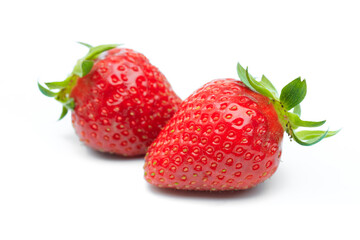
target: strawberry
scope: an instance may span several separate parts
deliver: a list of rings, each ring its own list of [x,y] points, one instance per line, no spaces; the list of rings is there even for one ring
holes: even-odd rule
[[[150,183],[160,187],[193,190],[207,190],[214,191],[247,189],[253,187],[269,178],[277,170],[282,152],[282,143],[284,130],[299,144],[307,146],[313,145],[324,138],[335,135],[338,131],[294,131],[299,127],[314,127],[321,126],[325,121],[316,122],[300,120],[300,102],[304,99],[306,92],[306,81],[298,78],[291,82],[283,88],[279,98],[277,91],[264,75],[259,83],[238,63],[238,73],[241,81],[230,79],[220,79],[212,81],[206,84],[186,99],[164,128],[148,150],[144,167],[145,171],[145,179]]]
[[[63,110],[60,119],[65,116],[68,110],[72,110],[72,122],[77,134],[84,143],[94,149],[104,152],[114,153],[125,156],[133,156],[145,154],[148,147],[157,136],[161,129],[176,111],[181,101],[179,97],[175,94],[165,77],[144,55],[133,50],[124,48],[117,48],[117,44],[103,45],[93,47],[87,44],[80,43],[90,48],[88,54],[78,61],[73,71],[65,81],[45,83],[49,90],[39,84],[40,91],[47,96],[54,97],[63,104]],[[58,92],[50,91],[57,88]]]

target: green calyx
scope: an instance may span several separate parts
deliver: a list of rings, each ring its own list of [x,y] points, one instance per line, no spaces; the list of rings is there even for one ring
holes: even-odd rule
[[[325,138],[333,136],[339,132],[339,130],[335,131],[311,130],[294,131],[300,127],[318,127],[323,125],[326,121],[307,121],[301,120],[301,109],[300,104],[306,96],[307,88],[305,79],[303,80],[299,77],[289,83],[281,90],[280,98],[277,91],[271,82],[263,75],[261,81],[257,81],[248,73],[248,69],[244,69],[238,62],[237,69],[238,75],[243,83],[252,90],[261,94],[269,98],[278,114],[279,120],[283,128],[291,138],[301,145],[306,146],[311,146]]]
[[[60,120],[65,117],[69,110],[73,110],[75,106],[74,99],[70,98],[70,94],[77,81],[79,77],[83,77],[88,74],[91,70],[93,66],[94,62],[100,54],[111,49],[115,48],[121,44],[109,44],[96,46],[94,47],[88,44],[81,42],[78,43],[89,48],[88,53],[82,58],[78,60],[72,72],[64,81],[56,82],[45,82],[46,88],[38,83],[39,90],[47,97],[53,97],[63,105],[61,115],[59,119]],[[54,90],[58,90],[55,93]]]

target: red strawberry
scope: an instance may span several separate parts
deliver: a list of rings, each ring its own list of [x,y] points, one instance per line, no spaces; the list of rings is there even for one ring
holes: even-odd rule
[[[312,145],[324,138],[334,135],[337,131],[293,131],[298,127],[313,127],[322,125],[325,121],[318,122],[300,121],[300,102],[304,99],[306,91],[306,82],[298,78],[284,87],[279,98],[275,89],[268,79],[264,75],[259,83],[255,80],[238,64],[238,72],[242,82],[232,79],[220,79],[207,83],[184,101],[177,112],[170,120],[150,147],[146,156],[145,168],[145,177],[148,182],[159,187],[193,190],[209,190],[213,191],[247,189],[253,187],[267,179],[275,172],[279,164],[282,148],[282,142],[284,130],[301,145]],[[294,108],[294,112],[288,111]]]
[[[143,55],[130,49],[120,48],[114,48],[118,45],[103,45],[94,47],[84,44],[89,47],[89,53],[83,58],[79,60],[72,73],[64,82],[45,83],[49,89],[59,89],[59,92],[55,93],[39,85],[40,90],[47,96],[54,97],[64,105],[62,114],[60,119],[66,115],[68,109],[72,109],[72,122],[76,132],[82,141],[87,145],[99,151],[114,153],[126,156],[132,156],[144,154],[151,143],[157,136],[161,129],[176,111],[181,101],[179,97],[174,93],[164,75]]]

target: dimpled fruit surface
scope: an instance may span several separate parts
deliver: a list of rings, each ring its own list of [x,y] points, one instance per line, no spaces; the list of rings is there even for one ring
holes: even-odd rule
[[[72,89],[71,96],[75,102],[75,108],[72,114],[73,125],[81,140],[87,145],[97,150],[128,156],[133,156],[145,154],[148,147],[157,136],[161,129],[177,110],[181,100],[174,92],[163,74],[143,55],[130,49],[118,48],[109,51],[99,57],[95,62],[90,73],[83,77],[78,79],[76,86]]]
[[[184,101],[177,112],[160,133],[149,149],[144,167],[146,181],[159,187],[193,190],[207,190],[214,191],[248,189],[254,186],[270,177],[277,169],[281,154],[281,147],[284,130],[279,122],[277,114],[269,98],[252,91],[241,82],[233,79],[218,79],[210,82],[199,89]]]

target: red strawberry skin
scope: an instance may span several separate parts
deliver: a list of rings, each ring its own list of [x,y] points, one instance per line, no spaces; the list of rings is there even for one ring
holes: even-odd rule
[[[150,183],[160,187],[193,190],[206,190],[215,191],[248,189],[268,179],[277,169],[281,154],[281,148],[284,130],[279,122],[277,114],[269,98],[252,91],[241,82],[233,79],[219,79],[208,83],[198,90],[184,101],[177,112],[166,125],[149,149],[144,167],[145,171],[145,179]]]
[[[130,49],[120,48],[115,48],[101,55],[95,62],[90,73],[79,79],[71,92],[70,97],[74,99],[75,107],[72,113],[72,122],[76,132],[82,141],[92,148],[100,151],[113,153],[125,156],[133,156],[145,154],[148,147],[157,136],[161,129],[177,110],[182,100],[174,92],[165,77],[145,56]]]

